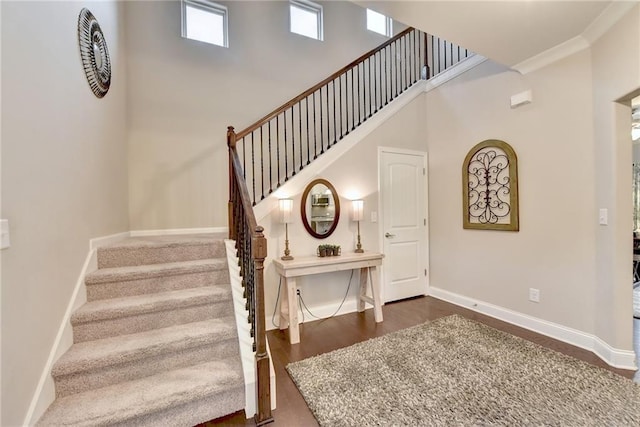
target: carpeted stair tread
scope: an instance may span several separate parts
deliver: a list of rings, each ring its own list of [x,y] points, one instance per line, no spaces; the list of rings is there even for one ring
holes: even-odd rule
[[[202,259],[224,257],[224,236],[220,234],[207,234],[205,235],[190,235],[139,237],[132,237],[108,246],[99,248],[97,252],[98,267],[103,268],[142,265],[166,263]]]
[[[52,371],[53,377],[95,369],[100,369],[106,366],[115,365],[157,356],[169,352],[180,352],[188,348],[202,346],[234,338],[237,336],[234,317],[224,317],[174,326],[137,333],[106,338],[74,344],[55,364]]]
[[[208,259],[156,264],[134,266],[112,267],[99,269],[85,276],[85,284],[89,285],[113,282],[118,281],[128,281],[147,278],[152,278],[177,275],[211,271],[223,270],[227,268],[226,263],[226,259],[219,258]]]
[[[241,365],[238,359],[228,358],[169,371],[137,380],[117,384],[67,396],[57,399],[38,422],[40,426],[64,425],[87,426],[123,424],[128,425],[153,425],[153,422],[145,422],[145,418],[156,419],[171,419],[171,411],[179,410],[180,406],[209,397],[219,395],[222,401],[237,402],[237,408],[230,408],[226,402],[223,408],[210,408],[210,415],[201,420],[181,420],[182,425],[192,425],[217,417],[219,412],[231,413],[244,408],[244,385]],[[230,395],[225,399],[224,394]]]
[[[72,325],[84,323],[131,316],[147,313],[162,311],[183,307],[208,304],[231,299],[231,290],[221,286],[206,286],[175,291],[108,299],[88,302],[78,309],[71,317]]]

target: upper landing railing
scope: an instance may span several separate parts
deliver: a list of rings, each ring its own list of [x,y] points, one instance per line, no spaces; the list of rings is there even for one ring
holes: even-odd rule
[[[408,28],[386,42],[365,54],[268,114],[247,128],[236,133],[232,126],[229,130],[234,139],[253,206],[266,197],[419,80],[431,78],[473,54],[469,51],[437,37],[412,28]]]
[[[254,205],[274,191],[416,82],[425,76],[427,41],[423,32],[408,28],[375,49],[365,54],[265,116],[247,128],[237,133],[231,128],[242,165],[250,197]]]

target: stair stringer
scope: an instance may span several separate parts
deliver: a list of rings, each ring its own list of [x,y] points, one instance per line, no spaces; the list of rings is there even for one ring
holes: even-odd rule
[[[242,285],[238,262],[239,260],[236,254],[235,241],[227,239],[225,241],[228,267],[233,297],[234,311],[240,348],[241,358],[244,376],[245,390],[245,412],[247,418],[253,417],[257,411],[257,398],[256,377],[255,354],[253,350],[253,339],[250,335],[250,325],[247,320],[249,313],[245,308],[246,300],[243,295],[244,291]],[[270,384],[271,408],[276,409],[276,384],[275,371],[272,360],[268,340],[266,346],[269,357],[270,369]]]

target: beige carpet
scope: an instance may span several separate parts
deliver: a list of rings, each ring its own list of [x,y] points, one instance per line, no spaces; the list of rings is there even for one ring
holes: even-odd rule
[[[85,277],[88,301],[71,316],[75,344],[55,362],[52,370],[57,398],[38,422],[42,426],[72,425],[77,426],[117,425],[122,426],[190,426],[241,410],[245,404],[244,384],[226,255],[222,239],[210,235],[131,238],[97,251],[99,269]]]
[[[321,426],[494,426],[636,426],[640,425],[640,385],[615,374],[459,316],[450,316],[288,365],[287,369]]]

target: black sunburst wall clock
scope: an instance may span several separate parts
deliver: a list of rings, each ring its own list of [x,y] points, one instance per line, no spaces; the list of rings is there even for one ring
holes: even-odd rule
[[[105,96],[109,89],[111,81],[111,64],[106,42],[100,26],[97,20],[91,12],[87,9],[83,8],[80,13],[78,19],[78,38],[81,58],[83,67],[86,77],[91,89],[97,98],[101,98]]]

